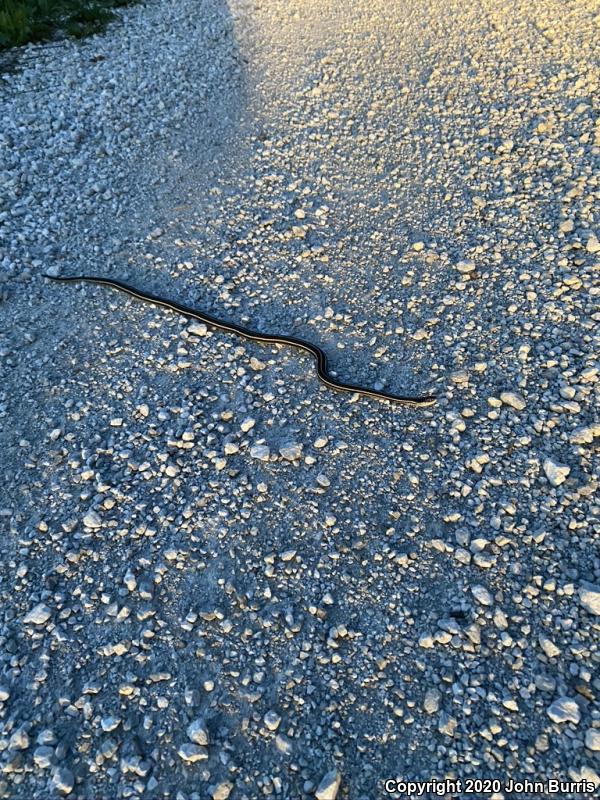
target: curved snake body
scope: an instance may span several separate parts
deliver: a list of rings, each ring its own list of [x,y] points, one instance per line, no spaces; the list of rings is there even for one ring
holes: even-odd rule
[[[213,327],[227,332],[234,333],[252,341],[296,347],[312,355],[316,362],[317,374],[321,382],[329,388],[342,392],[355,393],[411,407],[424,407],[433,405],[436,401],[435,396],[403,396],[345,383],[335,380],[329,372],[326,353],[318,346],[298,337],[259,333],[234,323],[223,321],[205,312],[140,290],[121,281],[98,276],[59,276],[43,275],[52,280],[66,282],[87,282],[119,290],[139,300],[151,303],[205,323]]]

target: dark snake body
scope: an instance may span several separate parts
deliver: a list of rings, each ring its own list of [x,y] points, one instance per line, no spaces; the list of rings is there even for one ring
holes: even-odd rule
[[[318,377],[323,384],[332,389],[343,392],[356,393],[411,407],[425,407],[433,405],[436,401],[435,396],[418,396],[412,397],[402,396],[337,381],[329,374],[327,356],[319,346],[297,337],[259,333],[233,323],[225,322],[205,312],[144,292],[118,280],[95,276],[59,276],[43,275],[52,280],[67,282],[87,282],[119,290],[139,300],[145,301],[198,320],[218,329],[239,335],[252,341],[296,347],[311,354],[315,359]]]

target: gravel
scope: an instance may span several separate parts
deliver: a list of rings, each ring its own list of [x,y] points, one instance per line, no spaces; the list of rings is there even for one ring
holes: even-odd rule
[[[102,36],[22,48],[2,77],[0,263],[0,798],[117,797],[254,800],[259,797],[364,799],[383,795],[385,779],[520,778],[600,783],[597,755],[600,726],[597,619],[600,612],[600,560],[598,556],[598,268],[600,263],[597,14],[590,3],[433,0],[407,9],[399,0],[304,3],[155,0],[127,8]],[[437,393],[436,407],[414,410],[332,392],[316,380],[312,358],[289,348],[252,343],[100,287],[48,283],[41,274],[106,274],[257,330],[307,337],[325,348],[338,378],[405,394]]]

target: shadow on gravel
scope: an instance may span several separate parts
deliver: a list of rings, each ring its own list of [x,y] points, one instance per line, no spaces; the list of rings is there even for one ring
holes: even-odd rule
[[[1,131],[6,143],[7,185],[17,187],[5,197],[13,211],[0,253],[8,265],[6,286],[11,305],[10,323],[3,327],[3,344],[19,355],[26,346],[18,332],[21,323],[46,339],[46,348],[67,346],[85,364],[89,341],[99,337],[93,299],[87,294],[83,314],[75,311],[82,298],[79,292],[31,282],[30,273],[59,271],[68,274],[101,274],[124,278],[131,263],[140,264],[135,278],[150,288],[153,277],[167,278],[160,265],[171,258],[180,259],[183,252],[173,243],[175,229],[197,215],[215,182],[210,178],[223,153],[231,151],[246,103],[245,73],[227,0],[205,0],[197,4],[167,2],[132,7],[103,34],[80,41],[68,40],[15,50],[18,72],[0,86],[4,119]],[[41,387],[34,364],[18,377],[19,392],[32,400],[33,417],[25,413],[24,428],[34,431],[40,422],[33,400]],[[43,367],[44,382],[59,383],[64,365],[54,359]],[[28,163],[37,151],[43,155],[42,166],[22,181],[20,165]],[[155,262],[148,261],[154,244],[160,253]],[[23,416],[27,400],[18,412]]]
[[[47,429],[39,407],[63,415],[55,390],[68,374],[100,367],[88,344],[95,341],[104,355],[107,336],[123,336],[119,316],[105,315],[90,294],[31,280],[31,273],[58,270],[66,274],[96,273],[124,278],[131,263],[140,263],[136,279],[149,288],[154,277],[168,282],[168,271],[157,268],[171,247],[170,220],[181,222],[198,213],[213,183],[209,175],[225,151],[232,147],[245,106],[245,74],[228,3],[223,0],[205,0],[196,4],[168,2],[132,7],[103,34],[80,41],[68,40],[15,50],[18,73],[0,85],[0,98],[5,112],[1,133],[5,137],[8,173],[17,188],[11,200],[15,230],[8,229],[0,253],[8,267],[5,284],[11,313],[0,322],[1,343],[13,354],[7,384],[7,411],[15,423],[0,430],[0,445],[7,454],[5,475],[12,476],[22,457],[16,444],[23,433],[42,442]],[[21,183],[19,165],[43,151],[43,165]],[[5,484],[4,506],[22,507],[19,490],[11,476]],[[154,242],[161,248],[156,264],[146,260]],[[26,342],[18,332],[23,329],[34,330],[37,343]]]
[[[112,242],[97,241],[104,260],[98,263],[98,271],[123,277],[125,259],[135,262],[143,253],[146,240],[154,245],[165,259],[165,250],[172,250],[174,260],[182,258],[181,244],[173,245],[178,230],[188,229],[190,220],[202,215],[202,210],[210,195],[220,163],[231,152],[237,152],[236,144],[239,126],[246,106],[246,76],[228,3],[221,0],[207,0],[192,16],[184,10],[174,22],[181,42],[186,42],[167,74],[161,73],[156,77],[162,84],[159,94],[173,99],[169,107],[157,109],[157,118],[149,117],[149,142],[142,140],[129,170],[118,217],[99,227],[113,228]],[[147,285],[149,262],[146,256],[140,278]],[[155,94],[154,76],[149,75],[148,89]]]

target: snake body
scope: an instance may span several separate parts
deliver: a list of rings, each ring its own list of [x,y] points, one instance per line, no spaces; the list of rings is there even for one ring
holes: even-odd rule
[[[86,282],[112,288],[123,292],[138,300],[148,302],[205,323],[215,328],[238,335],[255,342],[292,346],[309,353],[315,359],[318,378],[327,387],[342,392],[355,393],[411,407],[425,407],[433,405],[436,401],[435,396],[402,396],[337,381],[330,375],[326,353],[318,346],[298,337],[260,333],[237,324],[221,320],[203,311],[146,292],[120,281],[99,276],[58,276],[44,275],[44,277],[57,281],[77,283]]]

